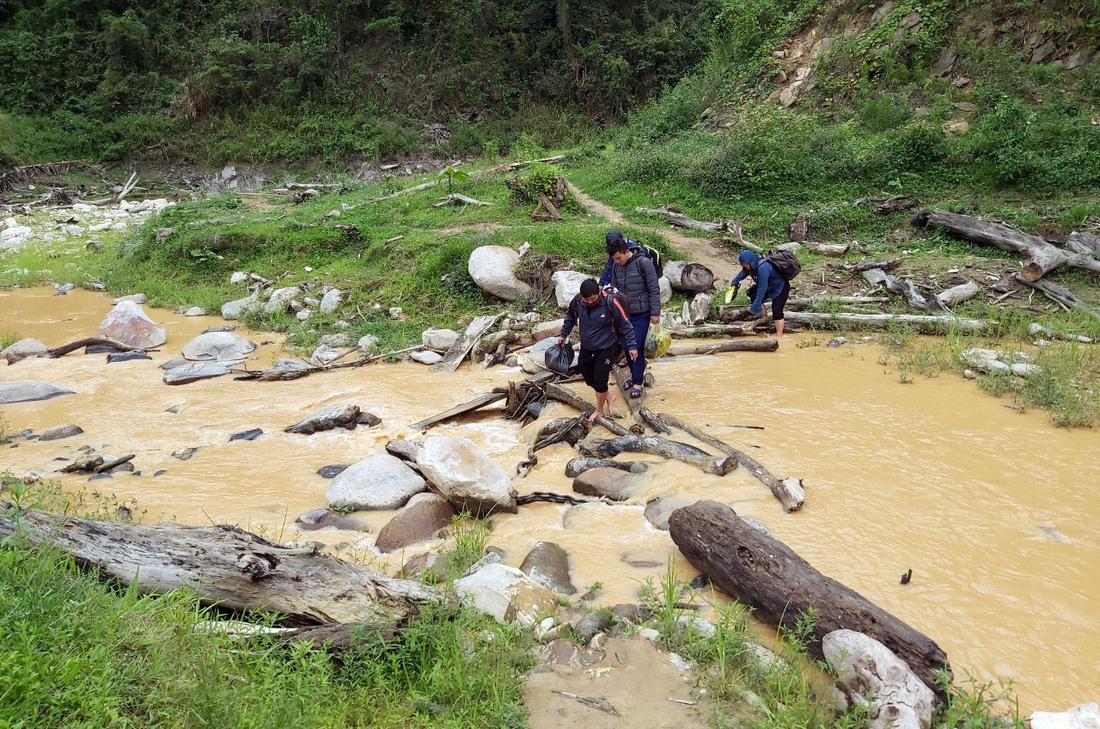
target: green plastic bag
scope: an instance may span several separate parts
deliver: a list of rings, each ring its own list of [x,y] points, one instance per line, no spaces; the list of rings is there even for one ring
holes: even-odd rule
[[[663,327],[661,323],[651,326],[648,332],[644,346],[644,354],[647,359],[655,359],[660,357],[667,353],[671,344],[671,336]]]

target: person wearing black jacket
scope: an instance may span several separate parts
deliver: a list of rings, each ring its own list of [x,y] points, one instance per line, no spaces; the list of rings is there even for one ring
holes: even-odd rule
[[[629,300],[629,319],[635,340],[639,345],[639,349],[643,349],[650,326],[660,322],[661,306],[659,281],[653,261],[636,248],[631,249],[626,240],[620,239],[607,243],[607,251],[613,262],[610,283]],[[630,397],[641,398],[642,392],[646,363],[643,353],[629,362],[632,378]]]
[[[596,408],[589,418],[591,423],[600,415],[613,415],[614,394],[609,391],[608,384],[612,366],[617,356],[617,348],[621,341],[632,361],[640,356],[639,347],[634,334],[634,330],[622,306],[612,297],[604,293],[594,279],[587,279],[581,283],[580,292],[570,303],[557,342],[562,345],[575,326],[579,327],[581,342],[579,368],[585,381],[596,392]]]

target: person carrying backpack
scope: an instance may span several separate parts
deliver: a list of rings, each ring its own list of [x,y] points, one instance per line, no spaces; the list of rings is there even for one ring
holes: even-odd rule
[[[738,257],[742,270],[731,282],[731,286],[737,289],[744,278],[753,277],[756,284],[749,289],[750,312],[755,315],[762,315],[764,303],[770,300],[772,304],[772,318],[775,325],[777,340],[782,337],[784,326],[784,307],[789,295],[791,286],[789,279],[798,274],[799,266],[796,258],[792,265],[787,257],[794,258],[792,254],[782,255],[782,259],[770,256],[762,258],[759,254],[749,250],[743,250]]]
[[[659,275],[652,259],[639,248],[631,249],[624,238],[613,240],[609,232],[607,251],[612,260],[610,284],[625,296],[629,304],[629,317],[635,341],[644,345],[650,325],[659,323],[661,310]],[[642,398],[646,362],[643,352],[629,362],[631,374],[630,398]]]
[[[611,282],[614,260],[611,254],[612,247],[617,246],[620,241],[625,241],[628,250],[635,254],[640,254],[648,258],[653,262],[658,278],[662,276],[662,261],[660,253],[650,246],[643,245],[625,236],[619,230],[610,230],[605,237],[605,242],[608,252],[608,258],[599,280],[600,286],[608,286]]]
[[[579,292],[569,304],[564,322],[558,338],[558,344],[563,345],[575,325],[579,327],[581,343],[578,365],[585,382],[596,392],[596,408],[589,418],[589,422],[594,422],[599,415],[613,416],[612,405],[615,397],[608,387],[609,378],[613,364],[618,355],[617,349],[621,340],[631,360],[639,358],[641,348],[636,339],[624,306],[615,295],[605,292],[595,280],[590,278],[583,281]]]

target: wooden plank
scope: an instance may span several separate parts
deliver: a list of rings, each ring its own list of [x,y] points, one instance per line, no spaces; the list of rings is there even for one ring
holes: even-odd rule
[[[411,424],[408,428],[416,430],[425,430],[430,427],[467,413],[472,412],[509,397],[506,391],[504,392],[491,392],[455,406],[445,411],[418,422]]]
[[[499,318],[500,314],[476,317],[467,328],[462,338],[448,350],[443,360],[430,367],[430,372],[454,372],[458,367],[483,334],[493,326]]]

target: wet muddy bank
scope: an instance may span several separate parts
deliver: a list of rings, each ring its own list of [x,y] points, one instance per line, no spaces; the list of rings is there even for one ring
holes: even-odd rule
[[[664,533],[649,525],[642,512],[647,499],[668,494],[718,500],[757,520],[821,571],[846,584],[941,643],[959,674],[1014,677],[1024,708],[1065,708],[1095,695],[1100,635],[1094,607],[1100,597],[1099,538],[1093,526],[1100,509],[1092,498],[1093,474],[1100,472],[1100,439],[1095,432],[1054,429],[1041,412],[1017,413],[962,379],[943,377],[906,384],[884,373],[875,344],[798,348],[793,337],[775,354],[751,353],[657,361],[651,409],[675,413],[756,456],[776,474],[804,477],[808,497],[802,511],[790,514],[743,468],[721,478],[687,465],[640,455],[651,464],[641,492],[624,506],[533,504],[494,518],[490,543],[506,551],[505,563],[518,567],[535,541],[553,541],[569,551],[573,581],[580,592],[600,581],[596,605],[632,601],[645,580],[659,581],[671,556],[684,580],[695,575]],[[295,517],[324,504],[328,481],[315,473],[322,465],[356,463],[397,437],[423,439],[406,425],[523,375],[501,368],[434,375],[418,364],[374,365],[287,382],[237,382],[227,377],[168,388],[157,365],[178,354],[184,343],[221,319],[148,311],[168,332],[168,342],[152,359],[106,365],[104,355],[71,355],[59,360],[30,359],[0,370],[0,381],[43,380],[65,386],[76,393],[43,402],[6,405],[2,411],[12,431],[77,423],[85,433],[59,441],[19,441],[0,450],[0,471],[52,473],[56,461],[87,445],[115,454],[132,453],[141,476],[122,474],[89,484],[86,476],[60,476],[65,487],[134,496],[148,519],[176,519],[186,524],[233,523],[278,540],[315,539],[339,546],[342,554],[392,569],[437,542],[382,557],[373,550],[374,538],[393,512],[354,513],[371,531],[298,531]],[[62,297],[39,289],[0,293],[3,327],[55,346],[93,333],[111,306],[110,298],[78,291]],[[510,474],[524,458],[536,425],[523,430],[488,411],[431,432],[471,438]],[[381,426],[299,435],[281,431],[328,404],[353,401],[383,419]],[[515,482],[518,493],[571,490],[563,468],[575,451],[560,444],[539,452],[539,466]],[[250,370],[268,366],[283,353],[276,335],[236,330],[261,346],[245,361]],[[265,431],[256,441],[229,441],[230,435],[253,428]],[[171,456],[182,447],[198,449],[186,462]],[[907,569],[914,570],[910,585],[898,584]],[[573,414],[557,405],[546,416]]]

